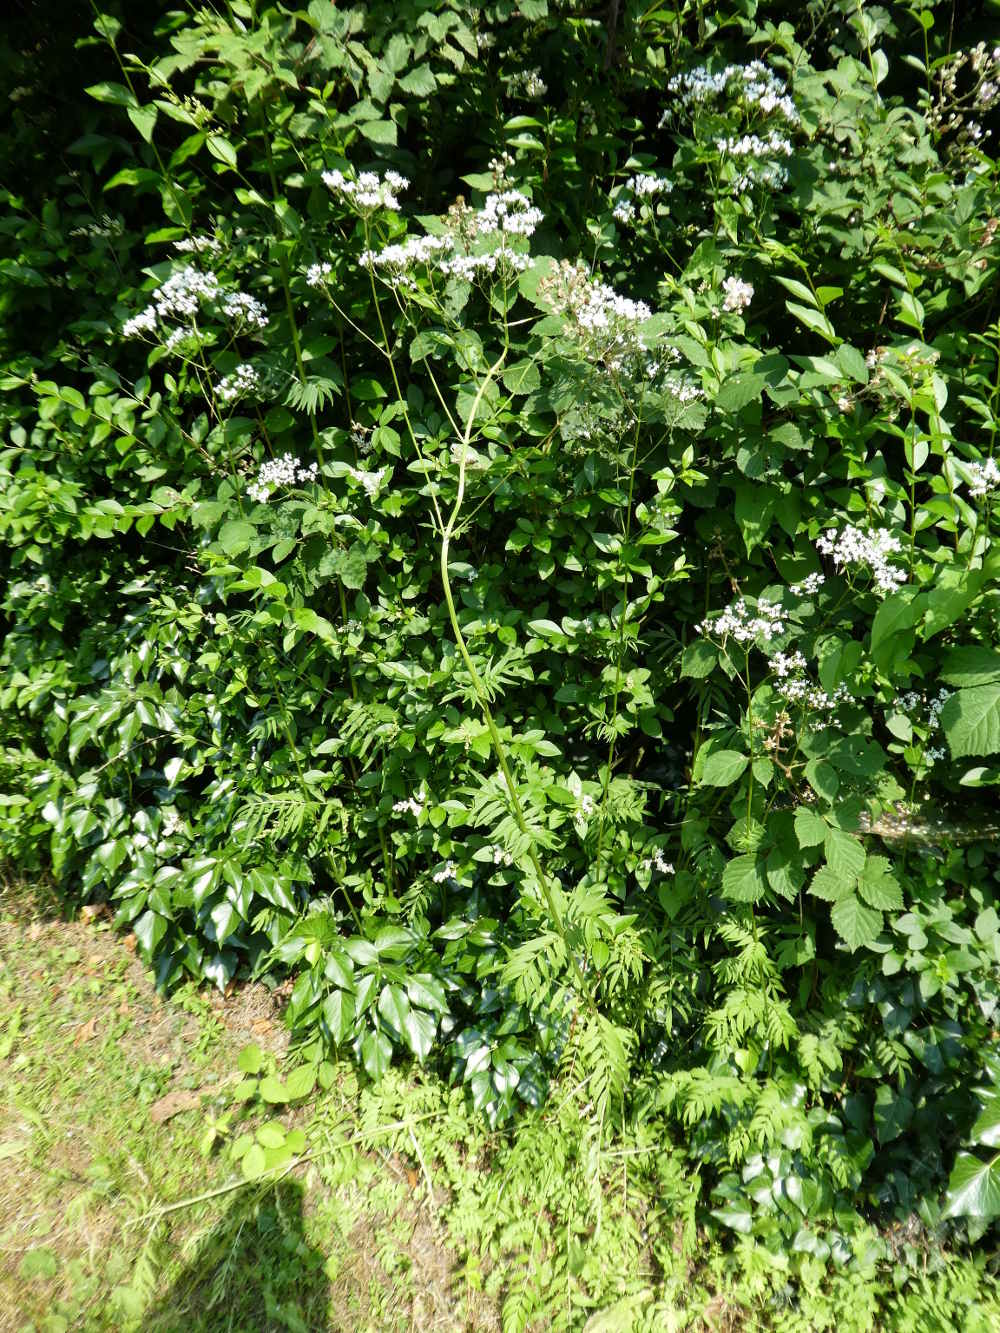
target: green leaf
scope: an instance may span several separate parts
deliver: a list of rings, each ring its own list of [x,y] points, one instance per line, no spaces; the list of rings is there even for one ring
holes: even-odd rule
[[[218,160],[231,167],[237,167],[237,152],[229,140],[218,134],[211,134],[207,136],[206,145],[210,153]]]
[[[718,651],[713,645],[702,639],[697,639],[685,647],[682,660],[681,675],[685,677],[700,679],[707,677],[718,665]]]
[[[423,1062],[432,1049],[437,1027],[435,1019],[426,1011],[410,1008],[402,1025],[402,1034],[409,1048],[418,1061]]]
[[[831,920],[837,933],[844,941],[852,952],[874,942],[881,932],[883,921],[881,912],[867,907],[856,896],[852,894],[835,903],[831,911]]]
[[[800,848],[818,845],[825,841],[828,830],[828,826],[824,820],[813,811],[805,807],[800,807],[795,811],[794,825],[795,832]]]
[[[346,991],[337,989],[329,994],[323,1004],[323,1015],[335,1043],[339,1045],[346,1041],[354,1030],[355,1016],[355,1008],[353,995]]]
[[[750,372],[736,375],[726,380],[715,397],[715,405],[721,412],[734,413],[760,398],[766,383],[765,376]]]
[[[877,1091],[874,1108],[874,1119],[877,1136],[880,1144],[884,1145],[898,1138],[910,1125],[914,1112],[913,1102],[906,1096],[883,1084]]]
[[[256,537],[256,530],[250,523],[240,519],[233,519],[224,524],[219,535],[219,543],[226,556],[233,557],[247,550]]]
[[[85,92],[92,97],[101,102],[119,105],[134,108],[138,106],[138,102],[134,94],[125,85],[105,81],[86,87]]]
[[[378,1001],[378,1012],[387,1024],[402,1036],[404,1030],[405,1020],[410,1011],[410,1005],[408,997],[403,989],[399,985],[387,984],[381,991]]]
[[[246,1074],[253,1075],[259,1073],[264,1063],[264,1056],[259,1046],[251,1045],[241,1050],[237,1058],[237,1066],[240,1071]]]
[[[165,934],[168,924],[167,919],[148,909],[133,923],[133,932],[148,955],[152,955]]]
[[[731,750],[718,750],[710,754],[705,762],[701,782],[707,786],[728,786],[739,778],[746,768],[749,761],[747,755]]]
[[[300,1100],[310,1095],[314,1089],[316,1081],[316,1072],[315,1067],[309,1064],[304,1064],[290,1071],[285,1080],[285,1089],[289,1100]]]
[[[829,866],[821,866],[815,873],[809,887],[809,892],[826,901],[836,903],[852,893],[854,884],[853,877],[845,878]]]
[[[970,1153],[960,1152],[949,1180],[945,1201],[944,1217],[966,1216],[988,1220],[1000,1216],[1000,1155],[987,1162],[982,1161]]]
[[[158,113],[156,107],[147,105],[143,107],[129,107],[127,114],[130,120],[146,143],[151,143]]]
[[[1000,653],[984,646],[974,645],[955,648],[946,654],[940,672],[940,678],[949,684],[961,687],[972,687],[990,684],[1000,681]]]
[[[815,309],[789,301],[785,303],[788,311],[809,329],[820,334],[830,342],[836,342],[836,334],[832,325],[826,316]]]
[[[954,757],[1000,753],[1000,681],[992,683],[960,690],[948,699],[941,710],[940,723]]]
[[[859,840],[850,834],[839,829],[830,829],[826,836],[825,852],[827,864],[840,878],[852,882],[860,875],[865,865],[866,853]]]
[[[268,1166],[265,1148],[261,1145],[256,1143],[251,1146],[243,1157],[241,1163],[242,1174],[246,1180],[253,1180],[258,1179],[267,1171]]]
[[[766,883],[763,867],[755,855],[745,854],[737,857],[727,863],[722,875],[722,889],[725,896],[735,902],[756,903],[766,892]]]
[[[888,911],[901,911],[904,905],[902,893],[899,884],[891,874],[889,861],[883,857],[869,857],[858,882],[858,891],[862,898],[873,908]]]
[[[358,127],[361,133],[371,142],[381,145],[395,146],[397,142],[397,128],[394,122],[390,120],[376,120],[361,123]]]
[[[919,617],[918,605],[914,602],[912,590],[907,590],[888,595],[876,613],[872,625],[870,644],[870,653],[876,665],[882,670],[890,668],[895,660],[908,656],[914,637],[909,631]]]
[[[1000,1093],[987,1095],[982,1101],[980,1113],[970,1132],[970,1139],[977,1145],[993,1148],[1000,1146]]]
[[[264,1101],[273,1104],[283,1104],[288,1102],[289,1095],[283,1083],[276,1077],[272,1075],[263,1079],[258,1087],[259,1094]]]
[[[370,1078],[376,1081],[380,1080],[391,1064],[392,1052],[392,1044],[389,1038],[380,1031],[370,1031],[363,1040],[361,1046],[362,1063]]]

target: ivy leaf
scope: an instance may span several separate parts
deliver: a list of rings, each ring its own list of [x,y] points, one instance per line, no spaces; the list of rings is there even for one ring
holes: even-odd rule
[[[1000,1146],[1000,1094],[990,1094],[982,1102],[982,1108],[980,1114],[971,1130],[970,1137],[976,1144],[987,1147],[995,1147]]]
[[[754,855],[745,854],[737,857],[727,863],[722,875],[722,887],[724,895],[735,902],[756,903],[763,895],[767,887],[762,866]]]
[[[970,1153],[963,1152],[958,1154],[948,1185],[945,1201],[944,1217],[966,1216],[983,1219],[990,1219],[1000,1216],[1000,1155],[985,1163]]]
[[[914,1112],[914,1104],[908,1097],[883,1084],[877,1091],[874,1108],[874,1119],[877,1136],[880,1144],[884,1145],[899,1137],[911,1123]]]
[[[831,913],[831,921],[838,934],[853,952],[874,942],[881,932],[883,921],[881,912],[867,907],[852,893],[834,904]]]

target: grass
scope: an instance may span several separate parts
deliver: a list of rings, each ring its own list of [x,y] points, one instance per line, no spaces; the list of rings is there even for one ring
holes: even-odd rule
[[[567,1074],[542,1113],[523,1116],[512,1133],[489,1133],[460,1092],[415,1069],[391,1071],[377,1087],[361,1084],[352,1065],[326,1066],[322,1089],[293,1096],[296,1061],[287,1057],[280,997],[249,985],[224,995],[188,988],[163,1001],[124,940],[101,914],[67,922],[41,890],[8,885],[0,891],[0,1332],[288,1333],[517,1333],[546,1329],[615,1333],[690,1330],[867,1333],[872,1328],[911,1333],[990,1333],[1000,1325],[1000,1293],[980,1256],[949,1253],[924,1235],[870,1235],[888,1257],[837,1268],[769,1251],[746,1236],[722,1245],[697,1226],[698,1181],[659,1128],[639,1123],[609,1144],[587,1114],[586,1091]]]
[[[234,1100],[238,1051],[251,1041],[279,1061],[284,1047],[278,1004],[262,990],[248,988],[227,999],[187,990],[165,1003],[153,990],[144,970],[100,916],[87,923],[63,921],[33,895],[8,887],[0,906],[0,1330],[178,1330],[491,1330],[500,1327],[494,1303],[456,1276],[458,1261],[430,1204],[416,1200],[413,1169],[392,1152],[344,1147],[330,1160],[297,1168],[281,1179],[249,1184],[160,1216],[161,1207],[241,1181],[227,1150],[236,1132],[274,1119],[274,1108]],[[352,1075],[323,1097],[321,1118],[327,1134],[351,1121]],[[315,1114],[280,1107],[285,1126]],[[201,1155],[208,1137],[217,1138],[222,1151]],[[230,1118],[230,1132],[212,1130]]]

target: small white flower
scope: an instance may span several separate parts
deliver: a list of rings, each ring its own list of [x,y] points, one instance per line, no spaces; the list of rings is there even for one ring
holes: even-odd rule
[[[368,213],[382,208],[392,211],[399,211],[400,207],[397,195],[409,188],[409,181],[393,170],[387,171],[381,179],[376,172],[361,172],[355,177],[348,177],[338,170],[322,172],[322,180],[332,192],[339,195],[362,212]]]
[[[768,642],[786,633],[785,612],[778,606],[762,598],[757,601],[756,608],[751,610],[744,599],[740,599],[728,607],[713,620],[704,621],[696,627],[698,632],[707,636],[726,639],[731,637],[741,643],[753,643],[760,639]]]
[[[457,867],[455,861],[449,860],[436,872],[432,876],[433,882],[439,884],[450,880],[453,881],[457,878]],[[395,805],[394,810],[400,807]]]
[[[255,481],[248,486],[247,493],[253,501],[266,504],[272,491],[279,487],[314,482],[318,475],[318,464],[314,462],[303,467],[291,453],[286,453],[282,457],[262,463]]]
[[[226,402],[230,402],[241,396],[254,392],[259,388],[259,376],[253,366],[247,363],[242,363],[236,367],[232,374],[225,376],[215,387],[215,391],[219,398]]]
[[[321,286],[325,280],[332,272],[332,265],[328,262],[321,262],[310,265],[306,273],[306,280],[307,284],[314,287]]]
[[[408,812],[417,818],[422,812],[426,803],[426,794],[423,785],[415,796],[394,803],[393,812],[398,813]]]
[[[253,328],[262,329],[268,325],[268,319],[264,306],[255,298],[249,294],[237,291],[226,294],[223,300],[223,311],[229,317]]]
[[[793,595],[800,596],[810,596],[816,593],[825,583],[825,576],[821,573],[812,573],[803,580],[791,586],[790,590]]]
[[[969,495],[980,500],[1000,485],[1000,466],[995,459],[991,458],[981,463],[971,463],[967,465],[972,476],[969,482]]]
[[[723,308],[727,311],[738,313],[747,308],[751,303],[754,293],[753,285],[735,276],[730,276],[723,281],[723,289],[725,293]]]
[[[902,551],[900,539],[885,530],[867,532],[848,526],[839,533],[834,529],[830,529],[815,542],[818,553],[830,556],[838,570],[852,566],[868,566],[879,591],[891,592],[906,582],[906,573],[890,564],[888,556]]]

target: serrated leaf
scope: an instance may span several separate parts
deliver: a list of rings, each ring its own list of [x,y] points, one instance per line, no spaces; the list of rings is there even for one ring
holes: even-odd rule
[[[258,1091],[262,1099],[271,1104],[285,1104],[289,1099],[289,1095],[283,1083],[276,1077],[272,1075],[261,1080]]]
[[[940,713],[940,724],[950,747],[953,757],[987,755],[1000,752],[1000,681],[960,690],[947,699]]]
[[[825,852],[827,864],[840,878],[852,882],[862,873],[866,859],[866,853],[859,840],[850,834],[839,829],[830,829],[825,838]]]
[[[395,146],[397,142],[397,127],[393,121],[385,120],[375,120],[362,123],[358,127],[361,133],[371,142],[382,145]]]
[[[370,1078],[376,1081],[380,1080],[388,1069],[391,1063],[392,1053],[392,1044],[389,1038],[380,1031],[373,1031],[368,1033],[361,1043],[362,1063]]]
[[[858,882],[858,894],[873,908],[888,911],[897,911],[902,909],[904,905],[902,893],[899,885],[891,873],[888,860],[883,857],[869,857]]]
[[[747,755],[731,750],[718,750],[709,755],[704,764],[701,781],[704,786],[728,786],[739,778],[746,768],[749,761]]]
[[[248,549],[256,536],[256,529],[249,523],[244,520],[235,519],[229,521],[222,526],[219,535],[219,543],[224,553],[230,557],[237,555]]]
[[[974,645],[955,648],[946,654],[939,675],[946,683],[960,687],[971,687],[989,684],[1000,681],[1000,653],[984,646]]]
[[[812,810],[800,806],[795,812],[794,823],[795,834],[800,848],[818,845],[825,841],[828,829],[826,822]]]
[[[702,639],[698,639],[687,645],[683,652],[681,672],[682,677],[701,679],[708,676],[716,667],[718,663],[718,651],[714,646]]]
[[[810,893],[826,901],[835,903],[852,893],[854,885],[854,877],[844,877],[827,864],[819,868],[815,873],[809,887]]]
[[[306,1064],[298,1067],[290,1071],[285,1080],[285,1089],[289,1100],[299,1100],[310,1095],[315,1087],[316,1079],[316,1071],[314,1066]]]
[[[865,906],[853,893],[834,904],[831,913],[831,920],[836,931],[852,952],[873,943],[878,937],[882,928],[883,920],[881,912]]]
[[[722,876],[722,889],[725,896],[734,902],[755,903],[763,896],[766,890],[766,882],[762,865],[754,855],[746,854],[737,857],[727,863]]]

